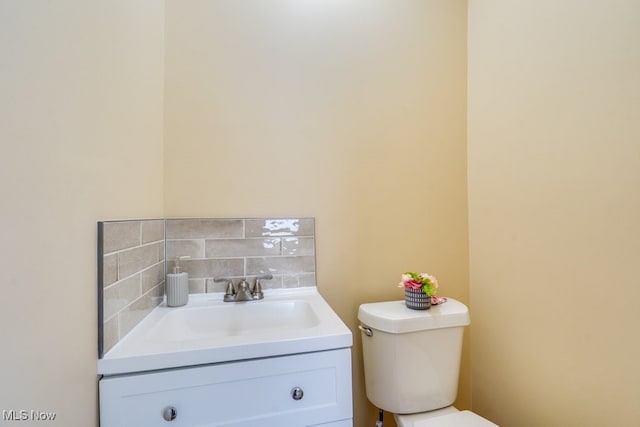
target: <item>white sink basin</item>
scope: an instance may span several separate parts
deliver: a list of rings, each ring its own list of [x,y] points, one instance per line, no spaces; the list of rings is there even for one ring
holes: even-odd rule
[[[349,330],[314,288],[301,288],[288,290],[265,290],[264,300],[244,302],[223,302],[221,293],[190,295],[188,304],[182,307],[170,308],[162,304],[153,311],[98,362],[98,374],[110,375],[230,361],[334,349],[352,346],[352,336]]]
[[[266,301],[257,301],[233,303],[199,305],[187,306],[182,309],[174,309],[167,313],[156,323],[149,330],[147,338],[153,341],[178,341],[182,342],[200,340],[215,337],[229,337],[241,335],[259,335],[274,329],[279,333],[292,330],[312,328],[319,325],[320,321],[310,304],[305,300]]]

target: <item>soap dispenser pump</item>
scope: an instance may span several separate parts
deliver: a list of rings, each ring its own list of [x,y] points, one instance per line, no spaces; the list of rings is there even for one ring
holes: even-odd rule
[[[181,260],[190,258],[187,256],[179,256],[175,258],[175,264],[173,269],[173,273],[167,274],[166,287],[167,306],[172,307],[184,306],[188,301],[189,288],[188,281],[188,273],[182,271],[182,267],[179,265]]]

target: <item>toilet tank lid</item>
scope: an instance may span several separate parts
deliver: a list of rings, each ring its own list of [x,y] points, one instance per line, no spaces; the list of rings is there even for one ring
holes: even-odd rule
[[[447,302],[434,306],[427,310],[415,310],[407,308],[404,300],[363,304],[359,306],[358,318],[362,323],[370,328],[390,333],[405,333],[433,329],[465,326],[471,323],[468,308],[462,303],[449,297]]]

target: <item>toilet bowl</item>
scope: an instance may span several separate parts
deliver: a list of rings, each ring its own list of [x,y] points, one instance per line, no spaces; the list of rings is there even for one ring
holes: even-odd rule
[[[379,408],[394,414],[398,427],[497,427],[493,423],[470,411],[460,411],[453,406],[457,393],[462,345],[463,329],[471,322],[467,306],[450,297],[446,303],[434,306],[427,310],[414,310],[407,308],[404,301],[393,301],[365,304],[359,307],[358,317],[361,331],[365,376],[365,388],[368,399]]]

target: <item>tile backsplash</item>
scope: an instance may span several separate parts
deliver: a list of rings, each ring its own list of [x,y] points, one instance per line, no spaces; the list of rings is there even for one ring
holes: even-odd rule
[[[224,292],[224,283],[213,283],[213,277],[249,278],[268,273],[273,274],[273,280],[263,281],[264,289],[315,286],[315,253],[314,222],[313,218],[268,219],[166,219],[166,254],[168,271],[172,270],[176,256],[190,256],[181,262],[184,271],[189,273],[190,293],[215,292]]]
[[[190,293],[224,292],[224,283],[213,283],[213,278],[224,277],[237,279],[243,277],[250,278],[271,272],[273,279],[262,281],[264,289],[316,286],[315,265],[315,226],[313,218],[265,218],[231,219],[198,218],[194,219],[162,219],[98,222],[98,310],[99,320],[98,347],[100,359],[106,353],[153,309],[163,301],[165,273],[172,271],[176,256],[189,256],[180,262],[184,272],[188,272]]]
[[[100,357],[111,348],[154,308],[162,302],[164,294],[165,263],[164,220],[160,219],[145,220],[98,222],[98,295],[99,335],[98,349]]]

